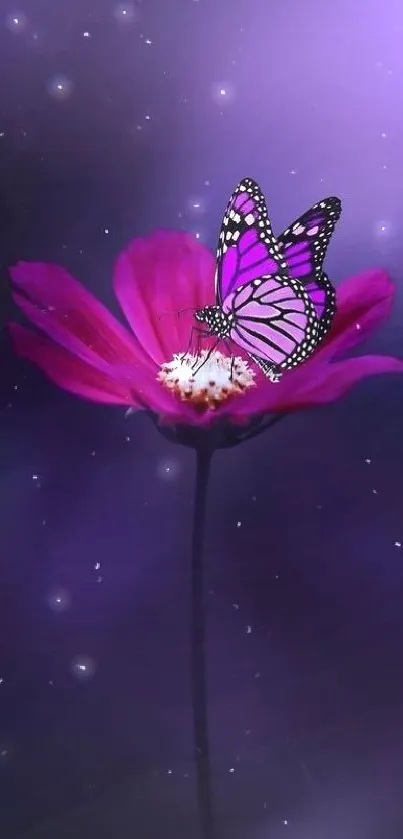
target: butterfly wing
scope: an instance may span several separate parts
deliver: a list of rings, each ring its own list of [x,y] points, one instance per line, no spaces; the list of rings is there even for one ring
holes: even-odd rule
[[[317,346],[319,325],[313,304],[308,294],[298,280],[285,278],[281,275],[268,275],[238,288],[232,299],[233,326],[230,335],[231,339],[246,351],[261,368],[267,376],[274,367],[283,370],[290,369],[308,358]]]
[[[287,267],[284,257],[280,255],[279,247],[272,230],[264,197],[257,183],[246,177],[241,181],[232,195],[223,218],[218,244],[215,283],[217,304],[221,305],[229,295],[236,291],[238,287],[268,274],[279,274],[287,276]]]
[[[287,265],[290,276],[298,280],[303,284],[313,303],[319,322],[319,339],[323,338],[329,330],[336,310],[336,296],[334,288],[329,279],[322,269],[328,246],[336,224],[341,214],[341,201],[335,197],[329,197],[316,204],[294,222],[278,239],[281,251]]]

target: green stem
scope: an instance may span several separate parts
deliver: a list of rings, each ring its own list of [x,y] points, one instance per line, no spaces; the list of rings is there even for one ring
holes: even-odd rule
[[[206,503],[212,451],[203,449],[196,449],[197,460],[192,539],[191,585],[191,683],[195,757],[197,785],[197,796],[201,827],[201,839],[214,839],[214,825],[208,731],[206,675],[205,633],[204,582],[203,566],[206,508]]]

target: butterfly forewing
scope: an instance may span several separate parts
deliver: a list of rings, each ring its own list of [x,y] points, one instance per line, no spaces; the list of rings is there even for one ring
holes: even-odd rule
[[[319,320],[319,341],[329,331],[336,308],[336,296],[335,291],[328,277],[323,271],[323,263],[332,234],[341,214],[341,201],[335,197],[330,197],[319,202],[302,215],[289,227],[285,230],[278,240],[282,254],[286,262],[290,276],[300,281],[304,286],[315,308],[316,314]]]
[[[216,285],[216,297],[218,305],[222,305],[226,298],[240,286],[266,275],[271,274],[287,275],[286,261],[280,252],[278,244],[273,234],[264,197],[258,185],[251,179],[245,178],[239,184],[230,199],[222,223],[217,250]]]

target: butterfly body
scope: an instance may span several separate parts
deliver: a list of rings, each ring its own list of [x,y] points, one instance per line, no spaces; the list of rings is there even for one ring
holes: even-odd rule
[[[232,326],[233,317],[232,313],[228,314],[218,305],[204,307],[195,313],[195,319],[199,322],[204,322],[208,328],[208,334],[215,335],[222,340],[229,339]]]
[[[273,234],[264,198],[259,186],[250,179],[243,179],[232,195],[222,222],[218,245],[215,281],[216,305],[204,307],[195,313],[196,321],[206,323],[209,335],[216,335],[218,339],[232,341],[244,350],[271,381],[278,381],[284,371],[293,368],[310,357],[329,330],[335,311],[335,292],[322,266],[330,238],[341,211],[340,199],[330,198],[316,204],[295,222],[277,240]]]

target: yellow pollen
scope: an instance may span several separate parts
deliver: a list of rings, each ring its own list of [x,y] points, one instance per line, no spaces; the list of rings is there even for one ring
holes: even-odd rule
[[[203,350],[199,355],[187,354],[175,354],[170,362],[162,363],[156,379],[183,401],[190,402],[202,409],[215,409],[232,396],[242,394],[249,388],[255,386],[254,373],[242,357],[228,357],[215,350],[207,359],[208,350]]]

